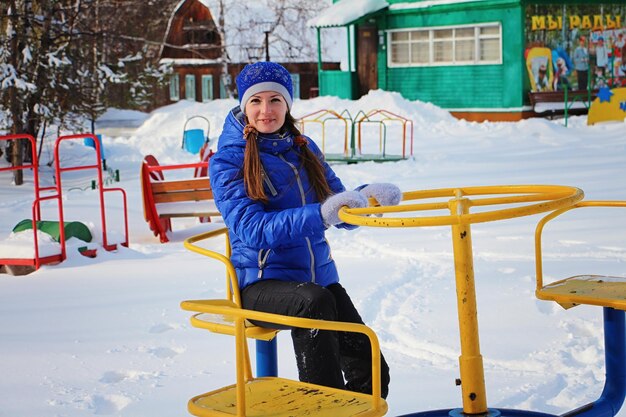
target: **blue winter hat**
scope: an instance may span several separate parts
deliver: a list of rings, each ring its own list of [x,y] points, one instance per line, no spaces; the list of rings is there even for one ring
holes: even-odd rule
[[[245,112],[245,106],[247,102],[254,94],[266,91],[272,91],[280,93],[285,99],[289,110],[291,109],[293,100],[293,90],[291,77],[286,68],[279,64],[272,62],[259,62],[246,65],[237,77],[236,80],[241,111]]]

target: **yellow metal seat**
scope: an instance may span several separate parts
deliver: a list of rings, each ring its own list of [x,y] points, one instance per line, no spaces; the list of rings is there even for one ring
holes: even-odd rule
[[[191,414],[201,417],[218,416],[273,416],[325,416],[329,417],[358,416],[383,416],[387,410],[387,403],[381,398],[380,375],[380,349],[376,334],[367,326],[360,324],[317,320],[284,316],[242,309],[236,274],[230,259],[227,229],[223,228],[190,238],[185,241],[185,247],[193,251],[218,260],[225,264],[227,272],[227,299],[190,300],[181,302],[181,309],[197,312],[190,318],[193,326],[217,333],[235,336],[236,374],[236,383],[192,398],[187,405]],[[256,326],[250,321],[259,321],[278,324],[280,328],[293,327],[363,333],[369,338],[372,351],[372,374],[373,386],[371,395],[332,388],[276,377],[262,377],[256,378],[252,377],[247,341],[247,337],[263,340],[270,340],[274,338],[278,330]],[[226,255],[197,246],[195,242],[224,234],[226,238]]]
[[[235,325],[232,317],[206,313],[197,313],[190,318],[191,326],[211,331],[215,333],[223,334],[235,336]],[[245,323],[245,332],[247,337],[259,340],[268,341],[273,340],[279,330],[265,328],[257,326],[247,321]],[[238,308],[238,306],[229,300],[210,300],[219,305],[224,305]]]
[[[579,275],[544,285],[543,278],[541,239],[543,228],[547,222],[572,209],[584,207],[626,207],[626,201],[586,201],[553,212],[543,218],[538,224],[535,237],[536,271],[537,278],[536,295],[539,299],[554,301],[567,309],[581,304],[608,307],[621,310],[626,310],[626,278],[598,275]]]
[[[309,416],[346,417],[351,416],[379,416],[383,414],[371,410],[369,395],[355,393],[279,378],[266,377],[253,379],[247,383],[246,403],[247,407],[246,416],[259,416],[288,417],[304,415]],[[198,416],[231,416],[236,415],[236,384],[221,389],[195,397],[188,403],[191,414]]]
[[[626,310],[626,278],[597,275],[579,275],[549,284],[537,290],[536,294],[539,299],[555,301],[565,308],[569,308],[581,304],[594,305],[613,308],[622,310]]]

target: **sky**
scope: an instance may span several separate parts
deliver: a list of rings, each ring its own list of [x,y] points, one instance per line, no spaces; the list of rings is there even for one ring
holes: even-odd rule
[[[233,339],[191,327],[188,313],[178,307],[182,300],[224,297],[224,272],[218,263],[183,248],[183,239],[220,225],[219,218],[206,225],[194,219],[176,219],[169,243],[161,244],[144,222],[139,174],[142,158],[150,153],[163,165],[197,161],[197,156],[180,149],[185,121],[198,114],[208,118],[190,121],[188,128],[204,128],[215,149],[226,113],[237,104],[235,100],[217,100],[207,103],[179,102],[148,114],[110,109],[99,121],[96,133],[102,133],[107,165],[121,179],[106,186],[123,188],[128,200],[129,245],[110,252],[103,250],[97,193],[90,186],[96,172],[74,171],[63,173],[65,220],[85,223],[94,235],[93,242],[68,241],[68,260],[23,276],[0,275],[0,417],[185,416],[189,398],[234,382]],[[330,97],[294,101],[293,114],[298,117],[320,110],[346,111],[354,117],[360,111],[383,109],[413,122],[413,156],[401,162],[334,164],[333,168],[349,190],[367,182],[392,182],[405,191],[489,185],[547,184],[579,187],[587,200],[626,200],[626,123],[586,124],[586,116],[570,117],[566,128],[563,119],[530,119],[517,122],[477,123],[458,120],[433,104],[404,100],[399,94],[374,90],[356,102]],[[602,313],[599,307],[581,306],[569,310],[535,297],[534,231],[541,214],[479,224],[471,227],[481,349],[484,362],[488,406],[559,414],[595,400],[603,388],[604,372]],[[455,386],[460,349],[450,226],[437,227],[330,229],[327,233],[342,281],[366,323],[376,331],[391,369],[389,415],[462,406],[460,387]],[[626,278],[626,245],[623,232],[626,218],[619,209],[579,209],[551,222],[544,233],[544,270],[548,281],[581,274],[603,274]],[[15,187],[9,174],[0,172],[0,257],[32,256],[32,236],[27,233],[10,233],[18,221],[29,217],[33,198],[32,173],[25,172],[25,185]],[[329,152],[340,152],[344,146],[341,122],[328,122],[324,133],[316,123],[306,123],[304,131]],[[123,204],[120,192],[106,193],[107,236],[110,241],[123,241]],[[62,141],[59,158],[63,164],[87,165],[93,163],[95,152],[80,141]],[[279,336],[279,375],[296,378],[295,360],[287,331]],[[51,162],[55,137],[48,137],[41,152],[41,184],[53,185]],[[401,154],[401,123],[389,122],[385,139],[388,154]],[[378,153],[381,126],[374,124],[363,131],[363,153]],[[82,257],[76,248],[87,245],[98,253],[94,258]],[[189,178],[191,172],[167,171],[166,178]],[[46,206],[43,219],[56,220],[55,208]],[[42,248],[56,247],[44,241]]]

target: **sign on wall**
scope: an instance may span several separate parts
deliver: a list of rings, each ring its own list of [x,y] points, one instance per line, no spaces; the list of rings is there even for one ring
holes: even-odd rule
[[[617,4],[552,5],[527,5],[526,12],[526,39],[525,58],[532,91],[554,91],[567,89],[574,90],[598,89],[604,87],[626,86],[626,5]]]

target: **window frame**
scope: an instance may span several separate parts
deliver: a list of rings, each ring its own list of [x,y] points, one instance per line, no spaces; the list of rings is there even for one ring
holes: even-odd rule
[[[187,73],[189,74],[185,74],[185,99],[191,101],[196,101],[196,78],[195,74],[191,74]],[[194,87],[190,89],[189,87]]]
[[[301,97],[300,84],[300,74],[298,73],[290,73],[291,78],[292,82],[293,92],[293,100],[298,99]]]
[[[201,78],[202,88],[202,102],[208,102],[214,100],[213,83],[213,74],[202,74]]]
[[[171,74],[169,82],[169,95],[170,101],[179,101],[180,99],[180,78],[178,73],[173,73],[175,74]]]
[[[391,68],[424,67],[482,65],[501,65],[503,61],[502,38],[502,22],[497,21],[474,24],[407,28],[388,30],[386,39],[387,45],[387,66]],[[457,42],[466,42],[470,39],[467,35],[461,36],[457,36],[457,29],[467,29],[472,27],[474,32],[473,41],[474,45],[473,56],[473,60],[457,60]],[[495,60],[481,60],[481,40],[498,39],[499,57]],[[452,49],[449,54],[452,60],[436,60],[435,51],[435,45],[443,42],[452,42]],[[428,62],[418,62],[412,58],[413,50],[413,46],[417,44],[423,45],[428,44]],[[394,44],[404,44],[408,45],[407,51],[408,55],[408,60],[404,63],[393,62],[394,52]],[[481,34],[480,29],[486,27],[498,27],[498,34]],[[424,39],[418,39],[412,40],[413,32],[428,32],[428,42]],[[394,33],[408,33],[408,40],[394,41],[392,39]],[[452,30],[452,37],[442,38],[435,37],[435,32],[440,31],[448,31]]]

